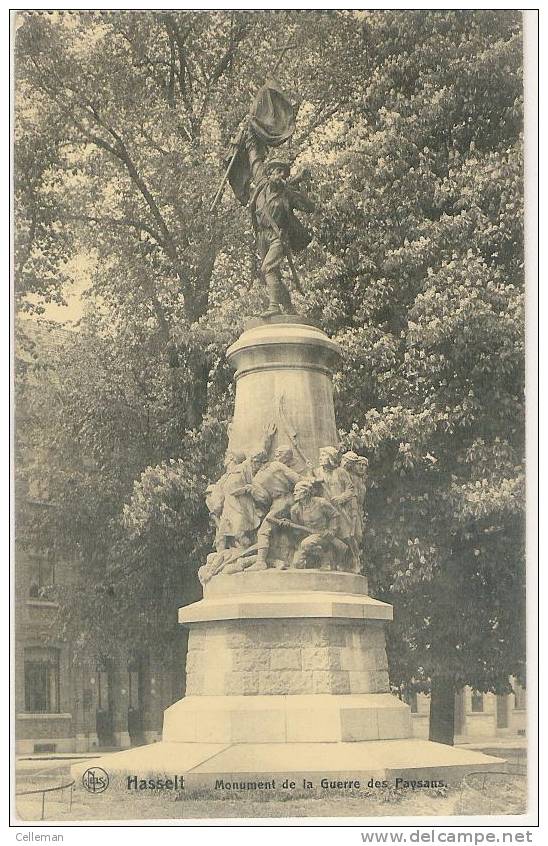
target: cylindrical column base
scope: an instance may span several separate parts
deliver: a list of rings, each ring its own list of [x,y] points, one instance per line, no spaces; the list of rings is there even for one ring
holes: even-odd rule
[[[316,465],[320,448],[338,442],[333,403],[331,375],[340,354],[337,344],[318,328],[302,323],[263,323],[246,330],[227,351],[227,359],[235,369],[236,393],[234,415],[230,431],[229,450],[247,453],[263,442],[265,427],[277,424],[272,449],[282,444],[297,445],[307,460]]]

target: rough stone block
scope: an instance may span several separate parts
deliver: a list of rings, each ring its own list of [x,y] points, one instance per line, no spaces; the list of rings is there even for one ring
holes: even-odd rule
[[[363,671],[349,671],[350,691],[352,694],[367,693],[373,692],[373,686],[371,677],[372,673],[371,672],[362,670]]]
[[[272,651],[264,647],[258,648],[253,648],[248,646],[244,647],[242,647],[232,650],[231,655],[231,669],[234,671],[258,671],[263,669],[269,665],[269,657]]]
[[[307,626],[302,633],[301,643],[308,646],[314,646],[318,647],[325,646],[345,646],[347,638],[346,626],[328,621],[321,625],[316,624]]]
[[[371,670],[376,668],[376,660],[374,650],[368,649],[357,649],[353,647],[347,647],[342,649],[341,654],[341,669],[352,671],[358,671]]]
[[[390,689],[388,672],[384,670],[377,670],[372,673],[372,692],[380,693],[389,692]]]
[[[349,675],[347,671],[327,670],[319,670],[313,672],[313,693],[322,693],[345,694],[350,693],[350,686]]]
[[[235,625],[224,635],[227,648],[252,647],[257,645],[257,640],[256,633],[252,631],[248,626],[244,627],[238,620],[238,625]]]
[[[219,663],[219,665],[206,667],[203,676],[203,684],[202,695],[224,695],[226,691],[227,678],[232,674],[226,671],[224,663]]]
[[[190,673],[187,673],[186,684],[186,696],[195,695],[202,695],[204,686],[204,677],[203,673],[194,672]]]
[[[377,648],[373,650],[374,654],[374,665],[377,670],[388,670],[388,662],[386,650],[383,648]]]
[[[231,672],[226,674],[225,691],[225,695],[255,695],[261,692],[259,688],[259,673],[255,672]]]
[[[256,643],[280,646],[288,645],[293,641],[289,635],[288,628],[293,628],[283,622],[276,620],[252,624],[253,628],[253,634]]]
[[[341,647],[333,647],[326,646],[322,647],[302,647],[302,665],[304,669],[319,670],[337,670],[341,669]]]
[[[385,648],[385,637],[383,623],[373,623],[369,622],[363,626],[354,628],[352,635],[352,645],[358,649],[362,649]]]
[[[313,693],[312,675],[312,671],[286,670],[281,671],[268,671],[260,673],[258,678],[259,690],[260,694],[282,695],[301,694]]]
[[[307,670],[301,660],[301,651],[298,645],[293,648],[275,648],[270,651],[270,669],[275,670],[300,670],[302,665]],[[269,661],[267,656],[266,662]],[[263,662],[263,667],[266,665]],[[256,650],[260,652],[263,650]]]

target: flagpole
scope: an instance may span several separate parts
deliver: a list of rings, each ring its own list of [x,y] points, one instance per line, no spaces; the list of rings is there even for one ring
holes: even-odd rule
[[[279,67],[288,50],[293,49],[294,45],[291,41],[283,47],[280,51],[280,55],[277,60],[275,65],[271,71],[269,72],[269,76],[273,76],[275,74]]]
[[[249,115],[245,120],[245,124],[241,128],[235,143],[235,149],[219,187],[210,208],[210,213],[214,212],[220,200],[227,182],[233,165],[240,148],[244,135],[244,133],[248,120]]]

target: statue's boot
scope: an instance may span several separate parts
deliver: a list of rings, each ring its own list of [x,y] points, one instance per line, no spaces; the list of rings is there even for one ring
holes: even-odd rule
[[[267,311],[262,314],[262,317],[268,317],[277,315],[284,311],[291,312],[292,308],[291,299],[288,290],[281,280],[279,270],[267,271],[265,274],[265,282],[268,294],[269,302]]]
[[[267,550],[266,548],[259,548],[256,561],[246,570],[249,571],[255,571],[266,570],[268,565],[266,560]]]
[[[281,309],[275,304],[269,304],[268,308],[265,312],[261,313],[261,318],[267,318],[275,316],[282,313]]]

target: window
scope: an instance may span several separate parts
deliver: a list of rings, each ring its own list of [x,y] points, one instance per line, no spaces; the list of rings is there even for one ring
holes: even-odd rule
[[[405,695],[405,700],[410,707],[411,713],[418,713],[418,703],[417,692],[415,691],[413,692],[407,692]]]
[[[140,673],[136,670],[129,670],[129,707],[137,710],[140,706]]]
[[[476,691],[472,691],[471,700],[471,708],[472,712],[483,712],[484,708],[483,701],[483,693]]]
[[[514,706],[515,710],[524,711],[526,710],[526,690],[516,681],[514,681],[513,686],[515,698],[515,704]]]
[[[109,672],[106,664],[101,664],[97,670],[97,706],[99,711],[109,711],[110,705]]]
[[[36,599],[49,600],[48,591],[55,583],[55,567],[52,555],[33,555],[30,557],[31,567],[29,594],[30,599]]]
[[[59,680],[59,650],[37,647],[25,648],[24,663],[25,689],[25,711],[31,713],[59,713],[60,709]]]

